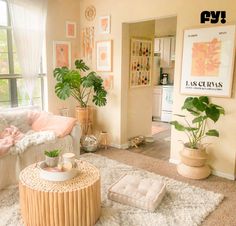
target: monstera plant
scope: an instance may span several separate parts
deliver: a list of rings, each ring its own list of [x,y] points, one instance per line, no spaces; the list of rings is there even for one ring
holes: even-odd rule
[[[205,146],[202,142],[204,138],[208,136],[212,136],[219,137],[219,132],[215,129],[208,129],[207,121],[211,121],[215,123],[219,120],[220,116],[225,113],[224,108],[218,105],[211,103],[207,96],[202,96],[198,97],[187,97],[182,107],[182,110],[186,111],[191,115],[189,120],[187,115],[177,114],[175,115],[183,119],[181,122],[175,120],[170,122],[174,127],[177,130],[185,133],[188,138],[188,142],[184,144],[184,149],[180,152],[181,162],[177,168],[179,173],[184,176],[194,179],[202,179],[210,175],[210,168],[205,164],[207,160],[207,154],[205,150]]]
[[[105,106],[107,102],[106,97],[107,93],[103,86],[103,82],[102,78],[97,75],[95,71],[88,72],[89,68],[83,60],[76,60],[75,65],[76,69],[69,69],[66,67],[56,68],[54,71],[54,76],[57,82],[55,89],[56,94],[60,99],[64,100],[71,96],[75,98],[79,102],[79,106],[83,108],[87,107],[92,95],[93,96],[92,101],[95,105],[100,106]],[[89,73],[86,76],[81,74],[87,72]]]
[[[69,69],[66,67],[56,68],[54,71],[54,76],[56,80],[55,93],[60,99],[65,100],[71,96],[78,101],[79,105],[76,109],[76,117],[81,124],[83,125],[82,130],[83,135],[87,133],[93,120],[93,108],[88,105],[92,102],[97,106],[105,106],[107,102],[107,93],[103,85],[103,81],[101,77],[97,75],[95,71],[89,71],[89,67],[85,63],[83,60],[75,60],[75,69]]]

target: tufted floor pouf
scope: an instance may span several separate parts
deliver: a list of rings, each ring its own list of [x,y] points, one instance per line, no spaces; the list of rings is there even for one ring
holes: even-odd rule
[[[164,196],[166,191],[164,183],[158,180],[147,178],[142,178],[132,175],[124,175],[123,177],[113,184],[111,186],[108,190],[108,198],[112,200],[123,204],[128,205],[147,210],[153,212],[159,204]]]

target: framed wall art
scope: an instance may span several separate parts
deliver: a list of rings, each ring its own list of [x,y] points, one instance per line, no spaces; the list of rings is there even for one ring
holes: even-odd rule
[[[60,41],[54,41],[53,44],[53,62],[54,68],[58,67],[62,67],[65,66],[69,68],[71,67],[71,44],[70,42]]]
[[[99,17],[99,27],[98,25],[99,29],[99,32],[102,34],[109,34],[110,32],[110,16],[103,16]]]
[[[148,86],[151,84],[152,62],[153,49],[152,46],[152,40],[140,39],[133,38],[131,39],[130,58],[130,87],[137,87]]]
[[[109,91],[113,89],[113,75],[101,75],[101,77],[103,80],[103,85],[106,91]]]
[[[77,33],[76,28],[76,23],[74,22],[66,21],[66,37],[69,38],[76,38],[76,31]]]
[[[234,59],[235,51],[235,25],[229,25],[225,26],[221,26],[184,30],[184,37],[183,54],[182,65],[181,90],[182,94],[202,95],[225,97],[230,97],[231,93],[233,76]]]
[[[96,65],[97,71],[104,72],[111,72],[112,70],[112,40],[106,40],[104,41],[97,41],[96,46]]]

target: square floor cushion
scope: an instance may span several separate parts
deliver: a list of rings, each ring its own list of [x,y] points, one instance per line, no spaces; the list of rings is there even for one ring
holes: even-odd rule
[[[156,180],[149,178],[142,178],[132,175],[124,175],[123,177],[113,184],[112,184],[108,190],[108,198],[112,200],[123,204],[128,205],[147,210],[153,212],[160,203],[165,194],[166,190],[165,185],[162,181]]]

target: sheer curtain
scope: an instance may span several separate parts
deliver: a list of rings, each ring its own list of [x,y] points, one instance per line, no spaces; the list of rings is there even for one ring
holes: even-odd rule
[[[33,106],[33,94],[37,77],[39,72],[41,56],[42,56],[43,43],[45,36],[46,17],[47,9],[47,0],[8,0],[12,24],[14,40],[15,40],[17,54],[22,71],[22,75],[25,82],[25,89],[29,97],[29,104]]]

